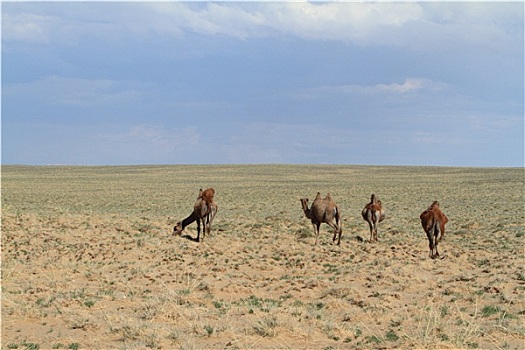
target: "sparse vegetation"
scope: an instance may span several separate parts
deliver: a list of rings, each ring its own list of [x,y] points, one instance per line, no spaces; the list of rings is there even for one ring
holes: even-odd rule
[[[525,333],[523,249],[525,214],[522,204],[524,196],[523,169],[258,165],[253,166],[36,167],[2,166],[2,347],[9,349],[149,348],[323,348],[522,348]],[[217,190],[215,200],[219,206],[212,233],[200,244],[183,237],[173,237],[173,226],[194,203],[196,190],[212,186]],[[318,246],[314,246],[311,224],[304,216],[299,199],[317,192],[333,194],[341,211],[343,233],[341,246],[332,245],[330,232],[320,233]],[[434,200],[438,200],[450,220],[444,240],[440,244],[441,259],[428,260],[428,242],[419,222],[419,214]],[[362,206],[372,193],[379,195],[388,214],[382,223],[379,243],[368,243],[369,228],[361,216]],[[188,236],[196,237],[195,229],[190,226]]]

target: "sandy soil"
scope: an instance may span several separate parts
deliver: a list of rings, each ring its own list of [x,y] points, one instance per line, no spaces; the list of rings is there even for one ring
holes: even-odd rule
[[[2,167],[2,349],[99,348],[125,349],[270,348],[362,349],[367,348],[525,348],[525,281],[523,241],[525,233],[523,169],[490,169],[288,166],[202,167],[122,167],[118,168]],[[320,243],[315,247],[312,226],[302,213],[299,198],[307,195],[312,200],[317,191],[330,192],[343,212],[343,238],[340,246],[331,245],[332,231],[327,225],[321,226]],[[219,210],[211,234],[198,244],[194,224],[179,238],[171,234],[173,224],[188,215],[200,187],[214,186]],[[436,199],[450,220],[444,240],[438,245],[442,259],[428,259],[428,243],[419,222],[419,214]],[[368,227],[359,214],[373,191],[381,198],[388,217],[379,227],[379,242],[370,244]]]

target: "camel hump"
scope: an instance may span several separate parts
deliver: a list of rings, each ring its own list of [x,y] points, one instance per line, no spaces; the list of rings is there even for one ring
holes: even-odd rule
[[[370,203],[375,204],[379,204],[382,202],[378,199],[380,198],[374,194],[371,195]]]
[[[439,203],[437,207],[434,205],[438,202],[434,202],[430,207],[421,213],[420,217],[422,226],[426,232],[432,229],[435,225],[439,225],[444,221],[449,219],[444,218],[444,215],[439,208]]]

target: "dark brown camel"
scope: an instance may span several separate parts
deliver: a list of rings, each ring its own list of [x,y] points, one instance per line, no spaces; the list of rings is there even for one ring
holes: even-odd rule
[[[429,257],[433,259],[440,256],[437,249],[438,243],[444,235],[445,231],[445,224],[449,221],[445,214],[441,211],[438,201],[434,201],[430,207],[421,213],[420,217],[422,226],[426,234],[429,241]]]
[[[379,223],[383,221],[385,217],[385,213],[383,207],[382,209],[382,204],[378,197],[374,194],[371,195],[370,203],[366,204],[366,205],[362,211],[362,216],[364,220],[368,222],[370,229],[370,242],[374,241],[378,241],[377,230]]]
[[[338,240],[337,245],[340,245],[340,242],[342,234],[342,230],[340,218],[340,212],[338,207],[328,192],[327,196],[323,199],[321,198],[321,194],[318,192],[315,199],[312,204],[311,208],[308,208],[308,198],[304,198],[300,199],[305,216],[310,219],[314,228],[315,240],[315,245],[318,242],[319,230],[321,223],[326,223],[334,229],[333,243],[335,243],[336,237],[338,235]]]
[[[218,207],[214,200],[215,189],[211,188],[205,190],[200,189],[198,198],[194,205],[194,210],[189,216],[174,226],[174,235],[181,235],[184,228],[195,221],[197,221],[197,227],[198,235],[195,241],[200,242],[201,221],[203,225],[203,241],[206,234],[211,234],[211,228],[212,222],[217,212]]]

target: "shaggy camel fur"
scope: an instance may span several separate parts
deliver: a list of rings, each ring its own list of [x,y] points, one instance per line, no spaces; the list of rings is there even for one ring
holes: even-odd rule
[[[206,234],[211,234],[211,225],[218,209],[217,205],[214,201],[215,190],[212,188],[204,190],[200,189],[198,198],[194,205],[194,210],[188,217],[175,225],[173,234],[177,235],[181,235],[184,228],[195,221],[197,221],[197,227],[198,235],[195,241],[200,242],[200,234],[201,230],[200,225],[202,221],[203,227],[203,241]]]
[[[433,259],[440,256],[439,255],[437,247],[438,243],[444,235],[445,231],[445,225],[448,221],[448,219],[444,213],[440,209],[438,201],[434,201],[430,207],[421,213],[420,217],[422,226],[426,234],[429,241],[429,257]]]
[[[370,203],[366,204],[366,205],[362,211],[362,216],[364,220],[368,222],[370,229],[370,242],[374,241],[378,241],[377,230],[378,224],[383,221],[385,217],[385,213],[383,207],[382,209],[382,204],[378,197],[374,194],[371,195]]]
[[[340,245],[342,230],[340,219],[340,212],[338,207],[328,192],[327,196],[323,199],[321,198],[321,194],[318,192],[315,199],[312,204],[311,208],[308,208],[308,198],[304,198],[300,199],[305,216],[310,219],[314,228],[315,238],[315,245],[318,242],[319,230],[321,223],[326,223],[334,229],[333,243],[335,243],[336,237],[338,234],[338,241],[337,245]]]

